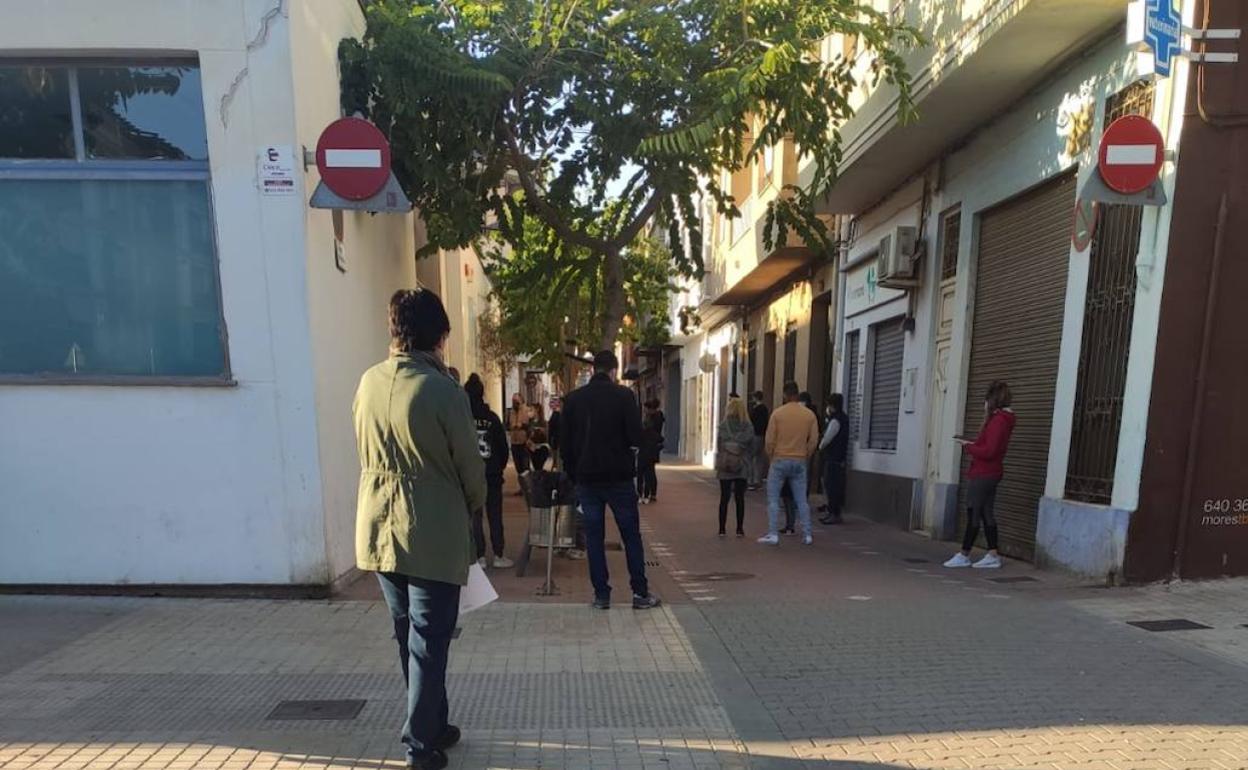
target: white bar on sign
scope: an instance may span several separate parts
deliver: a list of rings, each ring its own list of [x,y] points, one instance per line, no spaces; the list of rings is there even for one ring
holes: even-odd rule
[[[1113,165],[1151,165],[1155,163],[1157,158],[1156,154],[1157,150],[1156,145],[1148,144],[1146,145],[1110,145],[1107,152],[1107,163]]]
[[[379,168],[381,164],[381,154],[379,149],[326,149],[325,154],[325,162],[328,167],[341,168]]]

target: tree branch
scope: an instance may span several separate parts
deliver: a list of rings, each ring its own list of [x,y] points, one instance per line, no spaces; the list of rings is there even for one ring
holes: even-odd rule
[[[632,222],[622,230],[619,234],[609,245],[610,249],[617,252],[626,247],[633,241],[657,211],[661,201],[661,194],[656,192],[635,216]]]
[[[554,207],[545,200],[531,174],[531,161],[521,149],[517,137],[504,119],[501,123],[512,157],[513,163],[525,193],[525,205],[558,235],[566,243],[580,246],[588,249],[597,254],[605,252],[609,245],[607,241],[593,237],[581,230],[574,228],[565,222]]]

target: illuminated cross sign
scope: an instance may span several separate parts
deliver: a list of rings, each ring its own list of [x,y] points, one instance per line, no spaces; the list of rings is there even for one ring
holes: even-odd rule
[[[1153,53],[1155,62],[1154,67],[1155,74],[1160,77],[1170,77],[1172,58],[1180,51],[1182,28],[1181,18],[1177,10],[1173,7],[1172,0],[1146,0],[1144,42]]]

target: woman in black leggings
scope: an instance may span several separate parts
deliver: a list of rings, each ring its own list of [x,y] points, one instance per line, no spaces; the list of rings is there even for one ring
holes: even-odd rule
[[[725,410],[725,418],[720,424],[718,430],[715,465],[721,492],[719,506],[719,537],[725,537],[729,497],[735,497],[736,509],[736,537],[744,537],[744,499],[750,460],[754,455],[754,443],[756,439],[744,405],[740,398],[733,396],[729,400]]]
[[[1003,475],[1003,462],[1016,420],[1014,412],[1010,409],[1011,393],[1008,384],[1002,380],[991,383],[985,397],[985,420],[975,441],[957,439],[971,459],[967,477],[967,491],[966,495],[968,520],[961,551],[943,564],[950,568],[973,567],[983,569],[994,569],[1002,566],[998,551],[998,534],[994,511],[996,492]],[[981,523],[987,540],[988,553],[978,561],[972,562],[970,555],[978,536]]]

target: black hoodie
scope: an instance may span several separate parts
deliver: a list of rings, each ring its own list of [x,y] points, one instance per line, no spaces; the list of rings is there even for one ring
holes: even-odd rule
[[[487,479],[493,482],[501,482],[508,459],[510,447],[509,440],[500,418],[489,407],[482,399],[470,397],[469,398],[478,438],[478,447],[485,462]]]

